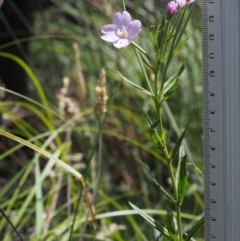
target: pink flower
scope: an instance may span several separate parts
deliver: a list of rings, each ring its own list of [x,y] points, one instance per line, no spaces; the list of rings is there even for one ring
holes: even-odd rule
[[[100,37],[104,40],[108,42],[112,42],[113,44],[116,48],[120,48],[125,47],[131,43],[132,39],[138,35],[140,33],[141,29],[141,22],[138,20],[131,21],[131,16],[127,11],[123,11],[123,13],[118,12],[114,15],[113,24],[108,24],[103,27],[101,31],[104,34]]]
[[[175,1],[179,6],[181,8],[185,7],[185,6],[190,4],[194,2],[196,0],[175,0]]]
[[[171,18],[178,10],[178,3],[174,2],[176,1],[172,1],[168,3],[167,8],[167,13]]]

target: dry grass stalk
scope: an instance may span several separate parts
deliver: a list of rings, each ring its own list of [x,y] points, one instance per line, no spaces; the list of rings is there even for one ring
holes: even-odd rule
[[[77,43],[75,43],[74,42],[73,47],[75,54],[76,71],[76,75],[78,82],[78,84],[76,93],[79,99],[81,105],[84,106],[84,103],[86,95],[86,88],[84,76],[83,74],[81,65],[80,60],[80,51],[79,47]]]
[[[60,92],[57,97],[58,97],[59,103],[59,110],[62,115],[67,114],[71,116],[75,116],[75,115],[79,114],[80,110],[70,97],[67,96],[69,88],[70,83],[70,79],[68,77],[64,77],[63,80],[63,86],[60,91]]]
[[[98,79],[97,85],[95,88],[95,95],[96,93],[95,101],[95,105],[94,107],[95,113],[98,119],[101,119],[103,115],[107,110],[106,105],[108,99],[106,85],[106,74],[103,68],[99,76],[99,81]]]

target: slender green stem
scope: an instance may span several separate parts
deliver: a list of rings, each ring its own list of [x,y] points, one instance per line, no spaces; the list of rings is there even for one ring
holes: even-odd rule
[[[145,55],[148,57],[147,53],[146,52],[146,51],[133,41],[131,43],[140,51]]]
[[[148,85],[150,91],[153,96],[154,96],[154,93],[152,89],[151,84],[148,77],[147,73],[142,60],[138,49],[136,48],[134,48],[137,58],[143,73]]]
[[[172,167],[172,165],[171,161],[168,161],[168,169],[170,176],[173,188],[174,194],[174,195],[177,201],[178,195],[176,184],[174,175]]]
[[[125,12],[126,10],[125,1],[123,0],[123,8]]]
[[[163,154],[167,161],[167,165],[171,181],[173,189],[175,200],[177,200],[177,203],[174,205],[176,206],[177,222],[178,229],[179,241],[182,241],[182,231],[181,212],[181,208],[180,204],[178,200],[178,189],[176,183],[172,166],[172,161],[169,156],[168,148],[167,147],[164,142],[164,144],[163,150],[162,148]],[[156,111],[159,122],[159,129],[161,138],[162,138],[163,128],[161,114],[161,104],[159,104],[158,97],[157,83],[158,79],[158,67],[156,67],[155,76],[155,94],[154,98]],[[163,140],[164,141],[165,143],[165,140]]]
[[[182,241],[182,237],[183,237],[182,233],[182,229],[181,214],[181,204],[180,206],[179,201],[176,205],[177,217],[178,235],[179,233],[179,241]]]
[[[173,169],[172,168],[172,164],[170,160],[168,163],[168,169],[170,176],[173,188],[175,199],[176,201],[177,199],[176,205],[175,203],[176,208],[177,224],[178,227],[179,241],[182,241],[182,230],[181,213],[181,206],[178,199],[178,191],[175,180],[174,175]]]

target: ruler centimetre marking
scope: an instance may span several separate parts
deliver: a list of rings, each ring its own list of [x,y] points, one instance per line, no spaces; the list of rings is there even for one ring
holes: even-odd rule
[[[203,124],[204,128],[203,132],[204,138],[204,171],[205,193],[204,197],[205,201],[205,221],[204,225],[205,233],[205,241],[228,241],[223,239],[223,203],[222,176],[223,170],[222,139],[223,135],[222,116],[222,69],[222,51],[221,6],[221,0],[202,0],[202,18],[203,64]]]

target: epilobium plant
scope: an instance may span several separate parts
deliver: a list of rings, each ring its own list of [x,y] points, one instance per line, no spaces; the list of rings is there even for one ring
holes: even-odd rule
[[[169,77],[168,69],[175,54],[188,39],[182,40],[182,36],[186,27],[195,5],[195,0],[176,0],[168,3],[165,13],[160,22],[150,34],[151,40],[155,54],[155,58],[150,58],[146,51],[141,48],[133,39],[141,32],[141,22],[138,20],[131,21],[131,15],[126,11],[124,1],[123,3],[124,9],[123,13],[116,13],[113,20],[113,24],[105,25],[102,29],[103,35],[101,37],[104,41],[112,42],[116,48],[122,48],[132,43],[136,51],[136,55],[148,87],[148,89],[138,85],[119,72],[122,79],[151,97],[155,105],[155,115],[154,120],[143,110],[143,115],[146,120],[152,140],[155,145],[161,152],[165,161],[168,170],[172,188],[172,192],[168,191],[153,178],[154,182],[159,186],[163,194],[165,194],[170,203],[176,208],[173,211],[167,210],[167,219],[165,225],[157,223],[153,218],[148,215],[131,203],[130,204],[138,213],[165,236],[168,240],[175,241],[185,241],[194,240],[193,236],[198,229],[203,223],[203,218],[196,223],[188,233],[183,233],[181,214],[181,206],[183,202],[187,187],[187,180],[186,163],[187,157],[184,151],[184,147],[182,143],[190,123],[193,111],[190,117],[185,129],[173,147],[169,146],[162,120],[162,107],[164,102],[168,100],[177,89],[179,84],[179,78],[185,68],[184,64],[173,74]],[[151,69],[154,74],[153,81],[149,81],[149,75],[145,68]],[[173,165],[173,160],[178,153],[178,162],[176,166]]]

